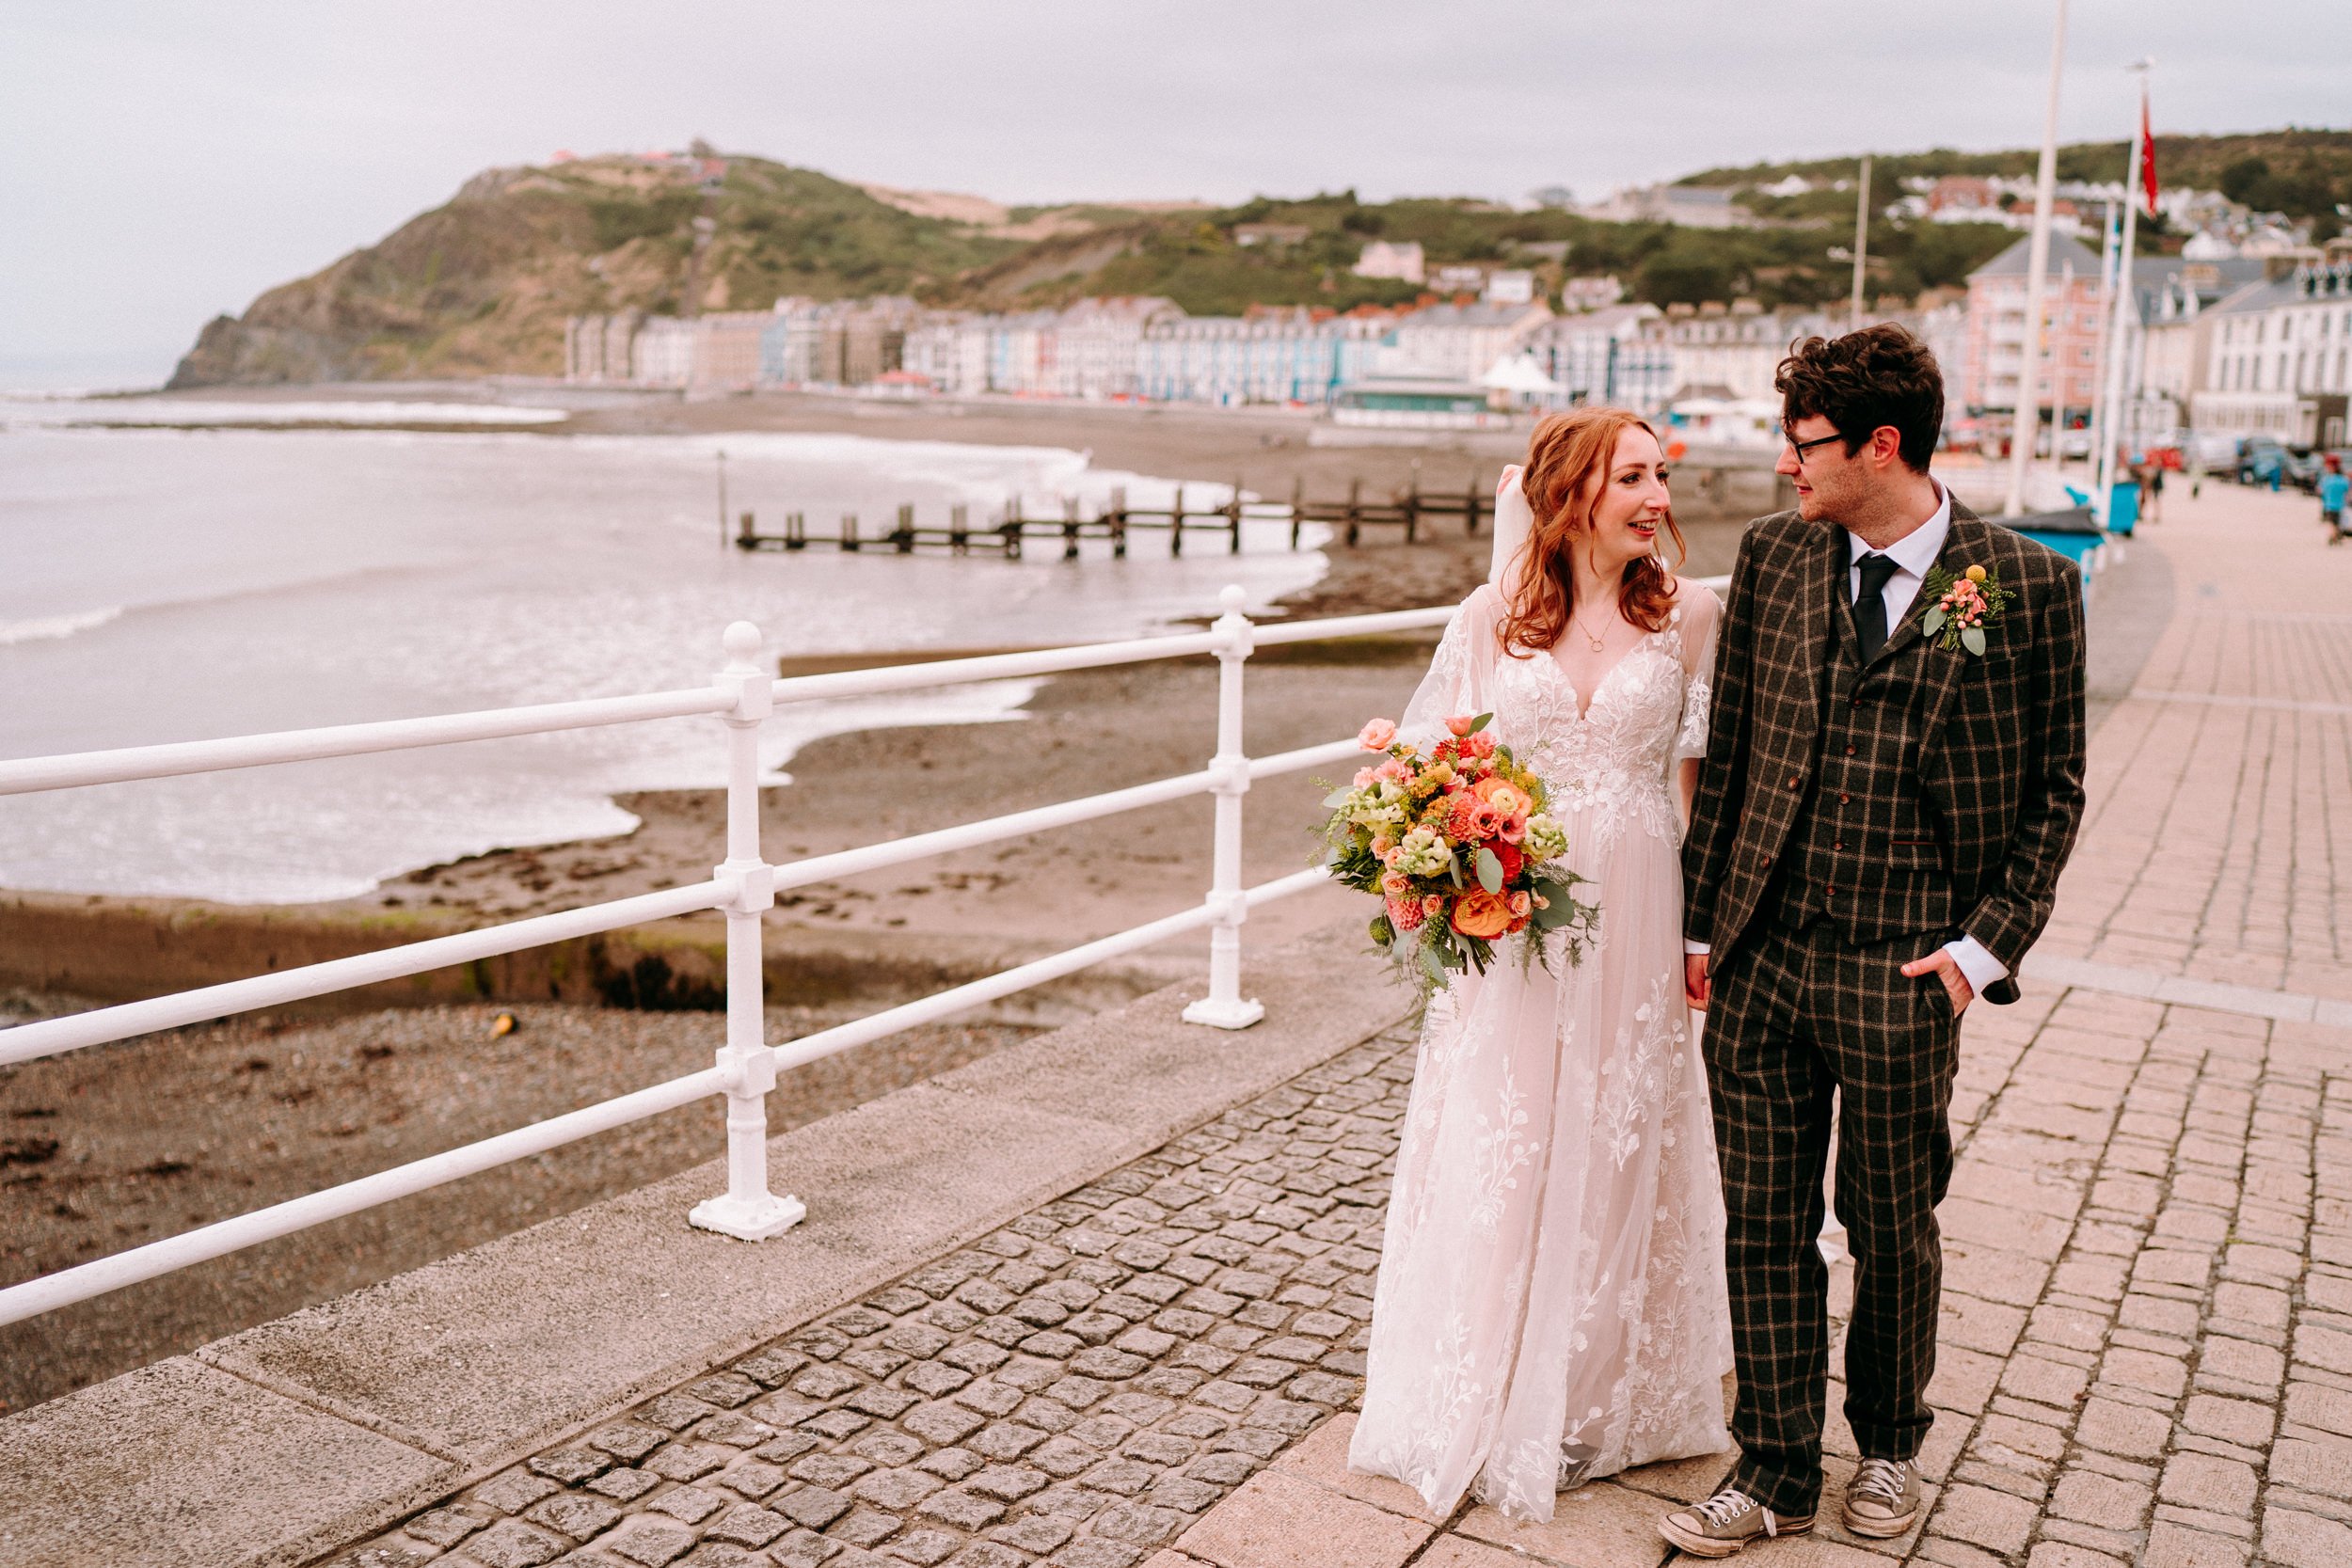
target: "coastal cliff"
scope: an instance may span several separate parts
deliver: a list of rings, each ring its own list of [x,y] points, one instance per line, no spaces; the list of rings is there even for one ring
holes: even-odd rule
[[[753,157],[610,157],[488,171],[470,180],[453,199],[311,276],[266,291],[239,317],[215,317],[177,367],[170,387],[562,373],[564,319],[577,313],[767,308],[778,294],[841,295],[895,293],[933,295],[955,279],[1024,248],[1022,240],[993,236],[987,226],[915,213],[822,174]]]

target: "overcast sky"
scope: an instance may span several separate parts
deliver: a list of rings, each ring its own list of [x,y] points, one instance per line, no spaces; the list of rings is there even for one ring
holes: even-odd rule
[[[2040,137],[2054,0],[1883,5],[1749,0],[1181,0],[645,3],[384,0],[7,0],[0,20],[0,386],[158,379],[208,318],[382,236],[485,166],[544,161],[551,152],[676,148],[693,136],[858,181],[974,192],[1008,201],[1192,198],[1220,201],[1353,186],[1366,197],[1454,193],[1513,198],[1550,182],[1588,195],[1724,163],[1878,150],[2029,146]],[[2344,0],[2074,0],[2061,137],[2127,136],[2132,112],[2125,61],[2156,56],[2155,123],[2164,133],[2352,124],[2352,7]]]

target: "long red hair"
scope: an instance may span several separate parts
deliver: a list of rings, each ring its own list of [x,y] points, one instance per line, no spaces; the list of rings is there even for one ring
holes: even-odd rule
[[[1575,609],[1570,554],[1579,537],[1589,530],[1594,508],[1607,482],[1618,441],[1626,430],[1640,429],[1656,437],[1656,431],[1636,414],[1614,406],[1587,406],[1547,416],[1533,432],[1521,483],[1534,518],[1530,535],[1506,576],[1507,611],[1498,630],[1504,651],[1554,647],[1566,631]],[[1669,507],[1663,524],[1677,554],[1673,567],[1654,553],[1627,563],[1618,597],[1619,610],[1627,621],[1649,633],[1664,628],[1676,594],[1674,571],[1687,557],[1687,547]]]

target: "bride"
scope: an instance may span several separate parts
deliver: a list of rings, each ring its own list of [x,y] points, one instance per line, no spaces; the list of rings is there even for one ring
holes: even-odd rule
[[[1547,418],[1534,434],[1524,472],[1506,470],[1499,497],[1493,580],[1473,593],[1451,626],[1402,724],[1406,737],[1425,743],[1450,716],[1493,712],[1493,732],[1547,784],[1550,811],[1571,832],[1567,865],[1594,880],[1601,916],[1581,965],[1520,968],[1510,958],[1438,993],[1424,1022],[1378,1275],[1362,1414],[1351,1443],[1350,1468],[1405,1481],[1442,1517],[1469,1492],[1517,1518],[1549,1520],[1557,1491],[1634,1465],[1727,1449],[1720,1383],[1731,1365],[1720,1196],[1702,1063],[1683,994],[1679,842],[1705,743],[1709,672],[1720,607],[1711,592],[1674,576],[1657,553],[1661,531],[1680,549],[1659,440],[1645,422],[1621,409],[1587,408]]]

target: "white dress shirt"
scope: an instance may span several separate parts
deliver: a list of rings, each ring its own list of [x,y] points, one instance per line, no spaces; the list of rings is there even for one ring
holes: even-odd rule
[[[1950,531],[1951,498],[1939,482],[1935,482],[1940,505],[1927,520],[1880,552],[1897,566],[1882,591],[1885,610],[1885,624],[1890,633],[1898,626],[1924,582],[1925,574],[1939,558]],[[1847,530],[1850,562],[1856,563],[1871,547],[1857,535]],[[1857,601],[1862,591],[1859,564],[1852,564],[1849,574],[1849,603]]]
[[[1889,633],[1899,625],[1924,582],[1925,575],[1941,554],[1950,531],[1952,501],[1948,491],[1938,482],[1934,482],[1940,501],[1935,512],[1917,527],[1878,552],[1894,562],[1896,569],[1882,590]],[[2009,970],[1976,939],[1964,934],[1945,946],[1977,994],[2008,975]],[[1850,562],[1857,562],[1872,547],[1848,530]],[[1849,565],[1849,602],[1857,599],[1862,590],[1859,565]],[[1685,939],[1686,953],[1703,955],[1710,951],[1709,944]]]

